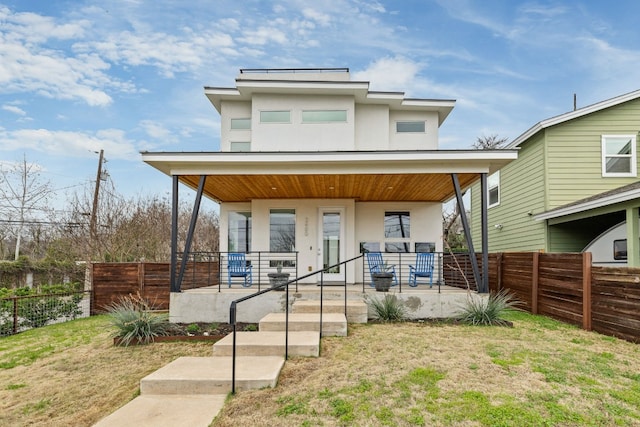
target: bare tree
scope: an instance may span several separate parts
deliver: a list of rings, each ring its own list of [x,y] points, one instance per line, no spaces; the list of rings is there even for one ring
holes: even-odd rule
[[[475,149],[483,150],[496,149],[502,148],[506,143],[509,139],[506,137],[499,137],[496,133],[488,136],[484,136],[477,137],[476,142],[471,145]]]
[[[6,165],[0,164],[0,203],[6,229],[15,239],[14,259],[17,260],[20,254],[20,249],[22,238],[27,228],[38,225],[46,217],[45,213],[51,211],[48,202],[53,192],[50,182],[42,179],[40,173],[41,167],[34,163],[28,163],[25,155],[22,162]]]

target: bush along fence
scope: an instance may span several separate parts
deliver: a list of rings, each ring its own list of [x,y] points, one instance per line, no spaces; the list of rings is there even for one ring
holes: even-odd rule
[[[489,280],[491,292],[506,289],[512,292],[523,304],[521,308],[534,314],[543,315],[590,330],[640,344],[640,268],[592,267],[591,253],[554,253],[522,252],[490,254],[489,271]]]
[[[45,286],[39,289],[23,288],[12,289],[0,288],[0,336],[12,335],[29,329],[89,316],[90,312],[90,292],[76,290],[82,287],[81,283]]]

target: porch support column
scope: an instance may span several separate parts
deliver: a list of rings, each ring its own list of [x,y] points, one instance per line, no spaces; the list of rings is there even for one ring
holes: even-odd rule
[[[636,207],[626,208],[627,240],[627,267],[640,267],[640,250],[639,246],[640,238],[639,214],[640,208]]]
[[[466,241],[469,249],[470,260],[472,267],[475,281],[479,292],[485,292],[482,288],[483,285],[481,280],[480,273],[475,252],[472,241],[470,229],[466,215],[466,211],[464,207],[463,199],[458,177],[456,173],[451,174],[451,175],[455,191],[457,203],[462,223]]]
[[[180,289],[187,263],[191,245],[198,217],[204,186],[206,179],[206,175],[201,175],[191,217],[189,228],[187,235],[179,273],[177,280],[178,289]]]
[[[488,196],[487,173],[481,173],[481,232],[482,254],[482,292],[485,293],[489,292],[488,255]]]
[[[170,273],[170,292],[180,292],[180,286],[176,279],[177,255],[178,218],[178,207],[179,203],[178,196],[179,180],[177,175],[172,176],[172,203],[171,248]]]

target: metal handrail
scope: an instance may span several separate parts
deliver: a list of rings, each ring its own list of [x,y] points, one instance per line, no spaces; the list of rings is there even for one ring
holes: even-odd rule
[[[304,275],[291,280],[287,282],[237,299],[231,302],[230,307],[230,323],[233,329],[232,366],[232,388],[231,393],[235,395],[236,359],[237,329],[237,305],[242,302],[249,300],[272,291],[281,289],[286,286],[285,301],[285,360],[288,360],[289,312],[289,284],[296,282],[296,286],[299,281],[315,275],[320,274],[320,336],[322,336],[323,297],[324,285],[324,275],[325,271],[344,265],[345,271],[345,278],[343,283],[344,289],[344,309],[345,317],[347,314],[347,307],[346,272],[347,264],[363,257],[363,254],[347,260]]]

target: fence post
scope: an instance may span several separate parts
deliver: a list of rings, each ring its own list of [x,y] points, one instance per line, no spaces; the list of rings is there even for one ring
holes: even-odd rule
[[[12,299],[13,299],[13,334],[17,334],[18,328],[18,299],[15,295]]]
[[[138,262],[138,289],[141,296],[144,296],[144,292],[145,288],[144,283],[145,268],[144,262]]]
[[[533,252],[532,275],[532,293],[531,314],[538,314],[538,293],[539,271],[539,260],[540,252]]]
[[[500,252],[496,254],[497,274],[496,272],[497,278],[497,292],[498,292],[502,291],[503,287],[502,278],[502,272],[503,254],[504,253]]]
[[[583,300],[583,329],[588,331],[592,330],[592,315],[591,311],[592,299],[592,276],[591,272],[592,260],[592,256],[591,252],[584,252],[582,255],[582,270],[583,278],[582,282]]]

